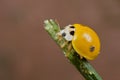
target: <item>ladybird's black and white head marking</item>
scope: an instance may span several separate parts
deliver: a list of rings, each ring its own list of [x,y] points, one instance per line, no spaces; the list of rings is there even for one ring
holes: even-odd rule
[[[70,25],[66,26],[62,31],[61,29],[60,33],[62,36],[63,37],[68,41],[72,41],[74,35],[75,29],[73,25]]]

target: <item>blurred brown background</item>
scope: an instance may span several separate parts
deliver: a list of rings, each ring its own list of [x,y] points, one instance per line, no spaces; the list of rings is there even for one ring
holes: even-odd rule
[[[93,65],[103,78],[105,80],[120,80],[120,49],[119,51],[120,45],[120,1],[118,0],[0,0],[0,80],[84,80],[84,79],[74,67],[74,66],[70,64],[66,58],[64,56],[62,52],[52,39],[51,39],[47,33],[44,29],[44,23],[43,25],[44,20],[52,18],[53,19],[57,19],[57,20],[62,27],[67,25],[69,24],[78,23],[82,23],[82,24],[91,26],[99,35],[101,39],[102,46],[101,51],[101,53],[96,60],[92,61],[90,61],[92,65]]]

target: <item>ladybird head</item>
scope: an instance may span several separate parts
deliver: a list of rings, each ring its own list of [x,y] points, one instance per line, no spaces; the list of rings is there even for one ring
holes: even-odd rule
[[[60,33],[62,36],[63,37],[68,41],[72,41],[74,35],[75,29],[76,28],[72,25],[70,25],[66,26],[62,31],[61,29]]]

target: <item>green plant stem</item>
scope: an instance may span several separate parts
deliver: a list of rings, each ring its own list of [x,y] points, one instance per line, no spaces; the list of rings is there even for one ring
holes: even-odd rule
[[[60,30],[60,28],[58,24],[59,23],[55,23],[57,22],[55,21],[51,19],[50,20],[46,20],[44,21],[45,27],[44,26],[45,29],[49,34],[53,40],[57,43],[64,53],[65,56],[68,52],[69,54],[67,58],[69,59],[69,60],[77,69],[84,77],[86,80],[102,80],[102,79],[99,75],[95,70],[85,58],[80,59],[76,53],[74,49],[68,50],[68,47],[70,43],[66,44],[65,47],[61,47],[63,44],[67,42],[67,41],[62,38],[63,39],[59,39],[59,36],[57,34]]]

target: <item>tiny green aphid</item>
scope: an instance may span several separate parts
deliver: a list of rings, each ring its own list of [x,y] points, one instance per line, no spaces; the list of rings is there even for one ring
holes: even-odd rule
[[[92,29],[86,26],[84,26],[80,24],[72,24],[74,25],[69,25],[64,28],[64,29],[60,31],[60,33],[65,39],[66,40],[72,43],[72,46],[74,49],[78,54],[79,55],[82,57],[83,57],[89,60],[92,60],[96,58],[100,52],[100,41],[98,36],[96,32]]]

